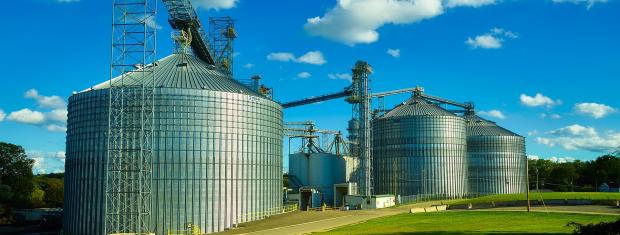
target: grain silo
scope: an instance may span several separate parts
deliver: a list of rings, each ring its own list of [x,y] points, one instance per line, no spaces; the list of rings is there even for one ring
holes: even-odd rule
[[[349,157],[339,156],[335,154],[323,152],[317,153],[309,153],[301,152],[289,155],[289,174],[297,178],[303,187],[316,189],[320,195],[321,201],[316,205],[321,205],[324,203],[328,205],[333,205],[334,193],[334,185],[347,182],[358,179],[351,179],[353,168],[357,166]],[[308,200],[304,195],[300,195],[300,200]]]
[[[375,194],[416,195],[433,198],[459,198],[467,194],[467,168],[465,123],[463,118],[455,115],[428,101],[416,95],[410,99],[380,117],[373,120],[373,165]]]
[[[185,230],[190,225],[204,233],[222,231],[237,223],[255,220],[268,215],[265,211],[282,206],[282,113],[281,106],[267,97],[248,88],[206,63],[191,55],[179,52],[160,60],[155,68],[155,105],[154,146],[151,223],[156,234],[166,234],[172,231]],[[110,82],[106,82],[75,94],[69,98],[65,188],[64,231],[68,234],[104,234],[105,179],[107,147],[109,92]],[[126,77],[125,82],[133,81]],[[128,92],[133,88],[126,88]]]
[[[467,147],[469,167],[469,177],[470,193],[483,195],[488,194],[503,194],[522,193],[526,192],[526,164],[525,141],[524,137],[518,135],[506,129],[499,126],[493,122],[483,119],[473,113],[465,115],[467,134]]]

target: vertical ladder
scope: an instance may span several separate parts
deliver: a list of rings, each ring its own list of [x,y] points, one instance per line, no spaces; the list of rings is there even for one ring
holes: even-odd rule
[[[105,234],[152,234],[153,230],[151,224],[151,200],[153,145],[154,113],[154,72],[156,52],[156,39],[155,18],[157,9],[156,0],[113,0],[112,36],[109,90],[109,115],[105,183]]]

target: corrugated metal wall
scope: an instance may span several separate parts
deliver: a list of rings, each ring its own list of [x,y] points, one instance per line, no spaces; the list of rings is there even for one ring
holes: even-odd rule
[[[468,187],[467,176],[466,139],[465,126],[463,118],[452,115],[435,116],[415,115],[405,115],[396,117],[384,118],[378,118],[373,121],[373,158],[374,186],[376,194],[418,195],[436,198],[458,198],[466,195]],[[402,113],[416,113],[410,111]]]
[[[470,193],[475,195],[496,194],[503,194],[522,193],[526,192],[526,163],[525,138],[496,125],[495,123],[488,121],[474,115],[466,115],[466,121],[468,136],[467,140],[469,161],[470,183]]]
[[[257,213],[282,205],[282,108],[273,101],[254,96],[225,92],[189,89],[159,88],[156,97],[155,150],[153,182],[153,222],[157,234],[165,234],[170,230],[182,230],[189,223],[199,226],[204,233],[222,231],[236,223],[260,219]],[[105,169],[108,117],[108,89],[84,92],[71,96],[69,104],[65,190],[65,213],[64,230],[69,234],[103,234]]]
[[[294,175],[306,186],[319,190],[323,197],[324,202],[328,205],[333,205],[333,197],[334,193],[333,188],[333,184],[344,183],[348,177],[347,172],[347,164],[345,158],[329,153],[296,153],[289,155],[289,174]]]

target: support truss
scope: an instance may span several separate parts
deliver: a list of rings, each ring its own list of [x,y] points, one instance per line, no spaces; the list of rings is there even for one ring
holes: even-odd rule
[[[151,217],[151,201],[154,113],[154,74],[156,54],[156,39],[155,18],[157,9],[156,0],[113,0],[113,13],[109,100],[109,122],[106,165],[105,210],[105,234],[152,234]]]

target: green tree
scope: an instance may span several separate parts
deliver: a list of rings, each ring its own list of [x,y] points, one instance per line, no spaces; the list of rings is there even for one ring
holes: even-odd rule
[[[574,191],[574,184],[577,179],[578,181],[579,176],[575,167],[573,163],[561,163],[550,172],[553,177],[553,183],[555,184],[558,191]]]
[[[33,178],[32,167],[34,163],[34,160],[28,159],[23,148],[19,146],[10,143],[0,142],[0,185],[6,185],[10,187],[12,195],[10,198],[0,202],[0,204],[8,204],[14,207],[29,207],[31,194],[33,190]]]
[[[63,205],[64,184],[62,178],[56,178],[56,175],[48,174],[50,175],[41,175],[37,176],[35,181],[37,186],[44,192],[43,205],[45,207],[51,208],[62,207]]]

